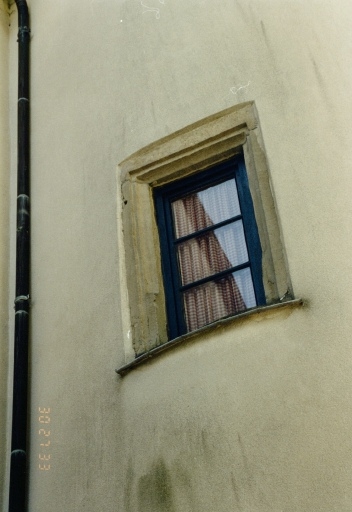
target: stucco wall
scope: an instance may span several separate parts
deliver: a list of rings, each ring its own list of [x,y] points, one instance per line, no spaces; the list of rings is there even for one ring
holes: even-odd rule
[[[351,106],[351,6],[348,0],[280,1],[140,0],[38,0],[30,2],[32,31],[32,344],[30,512],[75,511],[171,512],[284,511],[349,512],[352,506],[351,413],[349,405],[352,389],[350,326],[351,267],[350,202],[351,137],[348,129]],[[308,307],[288,313],[281,312],[224,328],[169,353],[121,379],[113,370],[124,363],[128,341],[128,307],[121,260],[120,213],[116,196],[116,164],[141,147],[231,105],[254,99],[258,110],[294,292],[308,301]],[[50,408],[50,447],[40,447],[38,408]],[[39,455],[50,455],[50,470],[39,470]],[[16,45],[16,28],[13,22],[10,44]]]

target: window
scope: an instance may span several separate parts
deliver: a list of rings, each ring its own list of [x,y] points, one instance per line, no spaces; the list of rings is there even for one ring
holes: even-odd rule
[[[128,360],[150,351],[174,338],[220,319],[260,305],[280,303],[281,297],[292,297],[291,286],[289,279],[262,136],[254,102],[248,102],[230,108],[182,129],[138,151],[122,162],[118,168],[117,178],[121,185],[121,217],[119,242],[121,251],[125,251],[125,268],[121,262],[121,280],[126,279],[126,286],[121,287],[127,298],[121,301],[123,305],[122,317],[124,324],[126,355]]]
[[[211,169],[156,189],[154,193],[160,240],[169,335],[171,339],[188,332],[193,331],[222,318],[239,313],[256,306],[265,304],[265,295],[262,274],[262,251],[243,157],[239,156]]]

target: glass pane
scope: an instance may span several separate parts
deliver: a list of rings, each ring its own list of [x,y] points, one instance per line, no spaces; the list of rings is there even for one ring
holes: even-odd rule
[[[253,284],[253,282],[250,268],[246,268],[236,272],[232,274],[237,284],[244,301],[247,309],[257,306]]]
[[[244,263],[248,262],[248,255],[243,228],[243,221],[238,221],[212,231],[179,244],[177,249],[181,278],[183,285],[190,283]]]
[[[235,179],[231,179],[224,182],[193,194],[188,195],[171,203],[173,214],[176,238],[182,237],[241,214],[239,203],[236,183]]]
[[[245,269],[229,275],[216,281],[212,281],[203,285],[193,288],[184,292],[184,305],[187,328],[188,332],[198,329],[203,326],[220,319],[244,311],[255,304],[252,303],[254,295],[253,286],[249,269]],[[247,304],[242,294],[243,290],[251,301]],[[250,281],[248,283],[248,276]]]

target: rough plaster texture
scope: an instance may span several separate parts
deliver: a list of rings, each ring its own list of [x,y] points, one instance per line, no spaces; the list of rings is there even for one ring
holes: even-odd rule
[[[351,109],[351,4],[348,0],[278,1],[143,0],[59,0],[29,0],[32,23],[32,311],[30,489],[29,512],[58,511],[188,512],[269,511],[350,512],[352,505],[351,416],[350,400],[352,388],[350,325],[351,269],[350,202],[352,147],[348,126]],[[257,106],[295,295],[309,299],[309,307],[224,329],[168,353],[121,379],[113,370],[124,363],[126,341],[129,336],[124,267],[117,257],[121,241],[120,207],[116,203],[116,164],[146,145],[232,105],[254,100]],[[38,407],[51,407],[50,471],[39,471]],[[16,24],[14,15],[9,47],[16,46]],[[1,67],[6,60],[5,41],[2,27]],[[16,70],[16,55],[12,50],[10,68]],[[16,103],[14,90],[10,102]]]

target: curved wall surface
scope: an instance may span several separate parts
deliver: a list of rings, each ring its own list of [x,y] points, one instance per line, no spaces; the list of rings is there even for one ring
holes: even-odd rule
[[[31,15],[32,267],[31,392],[29,510],[129,512],[208,512],[351,511],[351,475],[352,381],[350,328],[351,266],[351,145],[350,124],[352,77],[350,62],[352,9],[349,1],[207,0],[38,0],[29,2]],[[228,108],[254,101],[262,134],[261,147],[266,156],[287,265],[295,297],[305,299],[304,307],[271,311],[209,330],[120,377],[114,371],[134,358],[131,342],[130,305],[127,289],[121,201],[117,164],[146,146]],[[16,46],[16,22],[13,14],[9,45]],[[11,51],[10,68],[16,70],[16,54]],[[9,99],[16,104],[14,89]],[[0,101],[5,97],[0,83]]]

